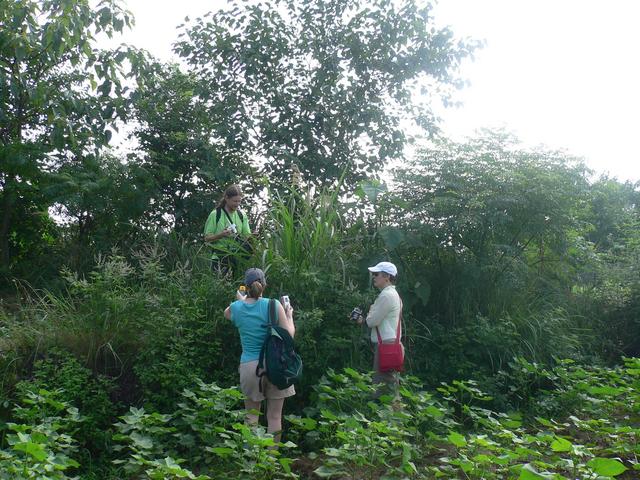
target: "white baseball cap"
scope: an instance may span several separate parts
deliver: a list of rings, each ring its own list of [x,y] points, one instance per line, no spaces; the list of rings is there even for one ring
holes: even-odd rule
[[[395,277],[397,274],[397,270],[396,266],[392,263],[383,261],[372,267],[368,267],[369,272],[383,272]]]

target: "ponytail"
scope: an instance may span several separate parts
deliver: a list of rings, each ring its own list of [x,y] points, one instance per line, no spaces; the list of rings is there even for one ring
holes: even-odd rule
[[[248,289],[248,297],[250,298],[259,299],[263,292],[265,287],[260,281],[256,280],[251,285],[247,285]]]
[[[237,196],[242,196],[242,192],[238,185],[229,185],[224,192],[216,208],[221,208],[225,207],[227,198],[231,198]]]

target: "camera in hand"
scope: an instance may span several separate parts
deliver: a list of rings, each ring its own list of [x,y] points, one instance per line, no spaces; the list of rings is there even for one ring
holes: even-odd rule
[[[229,225],[228,228],[229,231],[234,234],[237,234],[237,228],[235,224],[233,223]]]
[[[363,311],[358,307],[357,307],[352,310],[352,311],[349,318],[350,318],[351,321],[358,322],[361,318],[363,314]]]
[[[280,299],[281,303],[285,309],[289,306],[290,306],[290,300],[288,295],[282,295]]]

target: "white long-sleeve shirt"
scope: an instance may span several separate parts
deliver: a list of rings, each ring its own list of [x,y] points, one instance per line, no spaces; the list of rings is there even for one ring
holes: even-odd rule
[[[382,290],[369,310],[366,319],[367,324],[371,329],[371,341],[377,344],[378,340],[375,327],[378,327],[382,340],[395,340],[401,308],[401,300],[394,285],[389,285]]]

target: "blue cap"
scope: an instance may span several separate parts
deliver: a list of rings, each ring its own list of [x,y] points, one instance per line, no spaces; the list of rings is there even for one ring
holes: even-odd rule
[[[257,268],[249,268],[245,273],[245,278],[244,282],[247,287],[251,286],[255,281],[259,281],[263,287],[266,285],[266,281],[264,273],[261,269]]]

